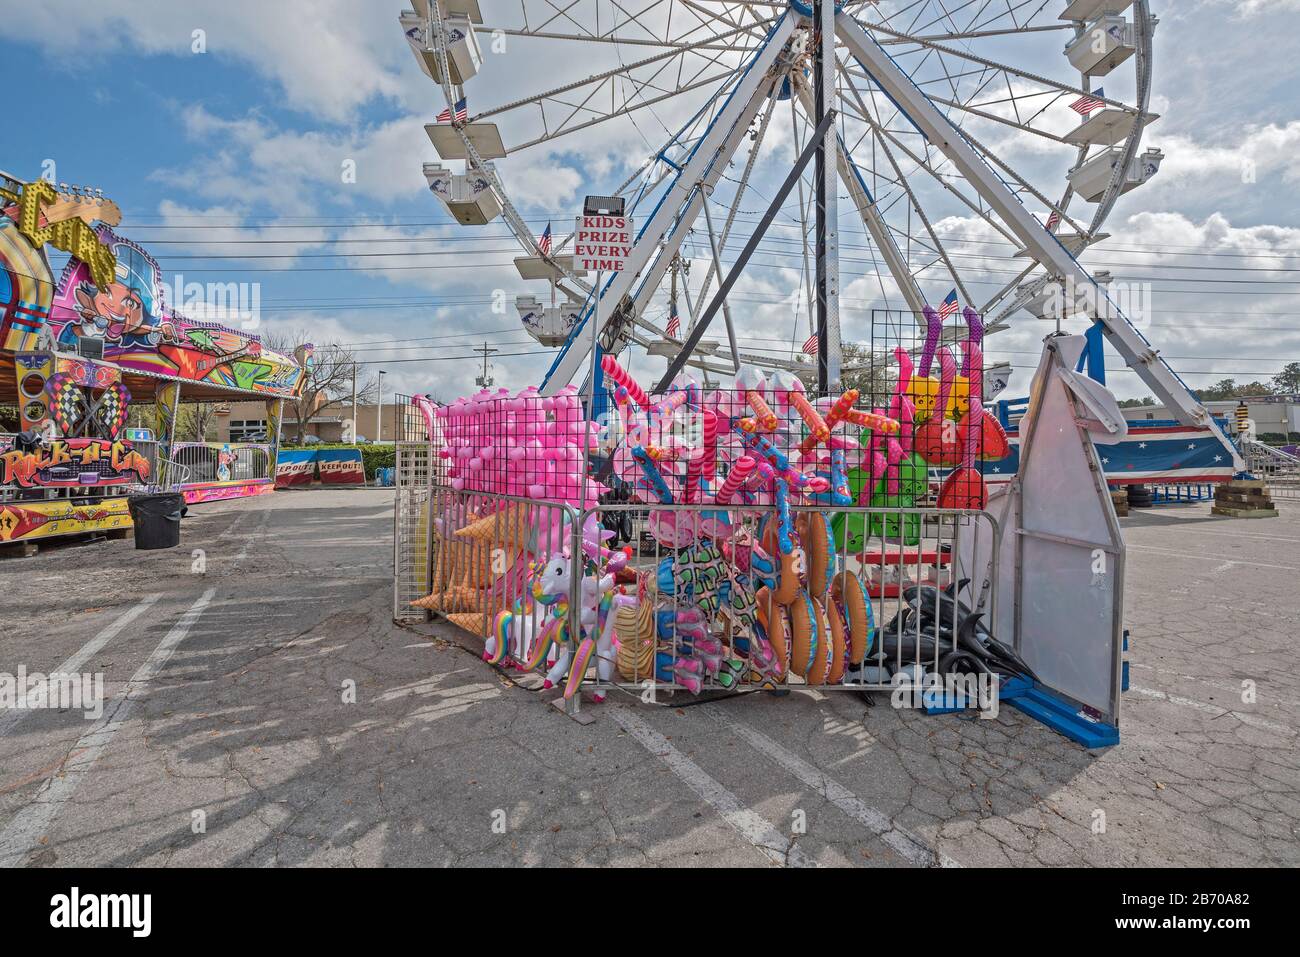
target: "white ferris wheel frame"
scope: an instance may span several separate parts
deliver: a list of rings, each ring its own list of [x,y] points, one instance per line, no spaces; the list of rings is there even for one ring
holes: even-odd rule
[[[946,44],[964,33],[916,37],[880,23],[861,24],[851,13],[825,2],[823,33],[832,47],[831,63],[854,76],[856,68],[893,102],[899,113],[962,177],[975,194],[974,200],[949,186],[950,192],[1028,253],[1029,264],[982,308],[1010,301],[993,318],[989,331],[1005,328],[1008,317],[1053,282],[1094,290],[1094,301],[1107,305],[1096,315],[1114,349],[1182,423],[1214,430],[1233,453],[1237,469],[1245,466],[1202,404],[1075,257],[1094,239],[1121,193],[1120,184],[1139,146],[1148,114],[1151,70],[1150,15],[1147,0],[1134,0],[1137,54],[1135,107],[1102,97],[1103,102],[1135,115],[1110,181],[1087,226],[1069,217],[1070,186],[1059,202],[1047,198],[942,113],[941,104],[1065,143],[1059,136],[924,92],[877,40],[907,42],[1023,76],[1063,92],[1088,95],[1088,90],[1020,71]],[[703,303],[709,280],[721,277],[717,237],[707,211],[707,199],[757,119],[765,129],[770,118],[774,78],[794,32],[812,16],[812,7],[798,0],[775,4],[736,0],[735,8],[765,7],[777,12],[772,19],[741,25],[732,20],[727,35],[755,35],[756,27],[770,25],[685,162],[661,174],[660,182],[673,181],[641,228],[624,272],[616,274],[598,291],[556,262],[559,288],[586,300],[583,312],[546,376],[541,393],[554,394],[586,367],[593,337],[586,325],[598,314],[601,318],[596,337],[603,348],[616,351],[628,342],[649,343],[638,327],[661,337],[664,331],[642,316],[703,210],[714,257],[698,302]],[[927,301],[847,146],[838,135],[827,138],[829,177],[841,179],[909,309],[918,316]],[[604,81],[614,74],[689,51],[720,47],[716,33],[704,40],[680,45],[625,67],[472,116],[465,124],[453,123],[470,163],[487,175],[502,203],[504,220],[525,250],[536,255],[535,238],[511,202],[499,176],[486,164],[465,129],[471,123],[545,97]],[[852,83],[845,84],[857,99],[855,119],[871,125],[899,182],[922,220],[938,262],[943,261],[968,302],[972,301],[947,253],[911,192],[894,151],[942,182],[934,167],[871,117]],[[1071,249],[1027,210],[1002,174],[1007,175],[1078,231]],[[448,105],[460,98],[450,80],[443,29],[446,0],[420,0],[427,13]],[[829,358],[838,383],[840,357],[837,282],[827,288]],[[805,369],[807,365],[738,351],[738,359],[767,367]],[[562,135],[657,102],[646,100],[552,133]],[[811,116],[813,91],[801,75],[790,73],[794,94]],[[727,375],[735,370],[701,355],[689,357],[693,366]],[[844,66],[835,59],[833,34],[853,58]],[[742,193],[753,165],[755,146],[740,182]],[[724,244],[736,212],[734,205],[722,232]],[[833,229],[828,237],[827,259],[835,259]],[[835,78],[825,84],[829,100],[837,95]],[[646,171],[645,165],[620,187],[620,192]],[[1085,142],[1077,147],[1080,163],[1089,151]],[[513,148],[522,149],[549,138],[542,137]],[[597,309],[595,299],[614,304]],[[836,189],[826,190],[829,206]]]

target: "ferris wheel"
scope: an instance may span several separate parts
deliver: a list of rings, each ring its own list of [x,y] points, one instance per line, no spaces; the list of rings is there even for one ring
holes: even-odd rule
[[[521,244],[520,279],[547,284],[516,300],[525,328],[558,351],[543,391],[558,389],[585,370],[594,336],[601,349],[617,353],[631,343],[709,371],[731,375],[739,364],[807,370],[797,355],[753,349],[744,309],[717,294],[729,276],[725,253],[744,255],[766,229],[755,263],[794,280],[792,342],[816,334],[833,384],[841,375],[841,299],[920,314],[953,292],[997,331],[1018,314],[1044,314],[1047,287],[1058,282],[1099,289],[1075,257],[1107,236],[1102,229],[1118,198],[1156,175],[1164,155],[1141,144],[1150,123],[1153,16],[1145,0],[886,0],[867,2],[729,0],[498,0],[416,0],[401,24],[421,67],[440,89],[447,108],[425,129],[442,161],[464,161],[463,169],[425,164],[431,191],[467,226],[502,220]],[[638,229],[627,268],[593,289],[592,277],[576,269],[566,229],[543,238],[512,200],[511,179],[528,171],[530,155],[563,154],[595,142],[624,161],[622,178],[586,182],[586,192],[619,198]],[[1112,307],[1100,319],[1112,344],[1179,416],[1203,423],[1205,412],[1124,315]],[[719,307],[725,314],[729,351],[703,338],[696,326]],[[797,166],[817,146],[817,167]]]

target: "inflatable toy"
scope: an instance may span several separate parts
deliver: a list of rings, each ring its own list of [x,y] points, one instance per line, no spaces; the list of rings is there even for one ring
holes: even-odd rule
[[[934,411],[939,389],[939,381],[929,375],[942,332],[943,321],[936,310],[927,305],[923,311],[927,329],[925,341],[920,363],[915,375],[909,377],[906,394],[913,404],[915,421],[919,423],[927,420]]]

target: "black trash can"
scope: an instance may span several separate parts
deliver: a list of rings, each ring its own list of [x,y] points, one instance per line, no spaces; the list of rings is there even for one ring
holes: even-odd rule
[[[128,509],[134,525],[135,548],[145,550],[176,547],[180,542],[180,523],[187,510],[182,494],[178,492],[165,492],[133,495],[128,498]]]

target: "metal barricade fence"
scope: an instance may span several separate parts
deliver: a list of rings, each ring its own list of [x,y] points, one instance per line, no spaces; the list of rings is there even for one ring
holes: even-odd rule
[[[1248,472],[1265,481],[1272,499],[1300,500],[1300,458],[1282,450],[1251,439],[1242,439],[1242,450]]]
[[[429,574],[436,545],[432,533],[432,502],[435,478],[435,455],[429,442],[396,443],[394,473],[395,498],[394,513],[394,579],[393,616],[395,621],[423,621],[427,616],[426,611],[410,606],[412,602],[428,594],[430,590]]]
[[[265,445],[237,443],[176,443],[173,447],[173,461],[187,470],[189,483],[200,483],[222,481],[243,481],[270,478],[270,447]]]
[[[520,665],[547,666],[553,682],[566,664],[564,634],[597,639],[584,687],[599,692],[616,687],[642,694],[736,690],[743,687],[817,686],[819,690],[892,690],[894,674],[912,668],[940,674],[948,670],[957,645],[922,631],[918,606],[937,620],[953,615],[941,590],[953,585],[961,602],[988,622],[995,620],[996,565],[979,577],[961,566],[962,555],[987,554],[997,562],[999,527],[989,512],[916,508],[790,506],[791,525],[799,537],[782,557],[776,505],[726,509],[702,505],[650,509],[643,503],[604,504],[580,513],[566,505],[419,483],[426,445],[399,448],[396,618],[403,621],[436,613]],[[660,534],[644,550],[635,537],[627,560],[608,553],[593,560],[592,527],[618,526],[627,512],[655,523]],[[636,600],[627,613],[593,584],[612,570]],[[966,537],[989,536],[990,548],[959,548]],[[972,595],[961,584],[974,576],[985,582],[983,593]],[[566,591],[567,608],[550,602],[557,587]],[[683,548],[661,544],[675,529]],[[761,566],[768,555],[781,570]]]

